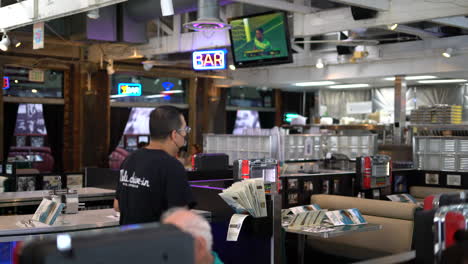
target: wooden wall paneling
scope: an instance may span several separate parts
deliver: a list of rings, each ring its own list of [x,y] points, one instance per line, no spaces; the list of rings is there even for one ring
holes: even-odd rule
[[[204,97],[203,126],[203,133],[224,133],[226,129],[226,91],[223,89],[215,86],[213,79],[209,79],[203,78],[202,86],[204,89]]]
[[[81,104],[82,100],[81,88],[82,82],[82,74],[80,68],[81,68],[79,63],[75,63],[71,67],[70,71],[65,74],[64,89],[64,102],[65,100],[64,110],[64,171],[77,171],[81,169],[81,156],[82,150],[81,146],[82,134],[82,108]]]
[[[200,128],[197,124],[198,116],[197,112],[198,112],[199,105],[196,103],[200,102],[201,98],[198,98],[197,93],[197,87],[198,79],[196,78],[190,78],[189,80],[188,95],[187,102],[188,100],[189,110],[189,119],[188,117],[189,124],[188,124],[192,129],[188,143],[190,147],[193,144],[200,144],[197,139],[197,137],[201,132]]]
[[[283,107],[282,101],[282,97],[281,90],[279,89],[275,89],[274,100],[276,113],[275,116],[275,126],[281,127],[281,126],[283,122],[282,120],[283,112],[282,106]]]
[[[106,71],[98,71],[98,72],[86,74],[86,79],[85,89],[83,89],[83,123],[82,158],[83,167],[108,167],[108,162],[107,151],[109,147],[109,125],[110,121],[109,78]]]

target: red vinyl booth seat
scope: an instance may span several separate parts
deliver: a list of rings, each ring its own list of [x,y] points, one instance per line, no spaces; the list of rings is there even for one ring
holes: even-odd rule
[[[52,172],[52,171],[54,167],[54,159],[52,155],[51,150],[49,147],[11,147],[8,156],[11,157],[15,157],[19,155],[26,157],[26,155],[40,155],[44,161],[40,162],[33,162],[32,164],[32,168],[34,168],[38,170],[42,173],[47,173]]]
[[[118,147],[111,153],[111,154],[109,158],[109,168],[118,170],[119,168],[120,170],[121,165],[125,159],[126,159],[129,154],[129,152],[122,148]]]

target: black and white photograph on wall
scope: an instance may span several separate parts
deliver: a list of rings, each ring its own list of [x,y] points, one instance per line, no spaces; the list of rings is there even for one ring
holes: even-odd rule
[[[17,177],[17,191],[35,191],[36,189],[36,177],[34,176],[23,176],[21,177]]]
[[[58,190],[62,189],[62,187],[61,176],[43,176],[43,190]]]
[[[323,180],[322,183],[322,193],[325,194],[330,194],[329,181],[330,180]]]
[[[43,147],[44,145],[44,136],[31,136],[30,138],[32,148],[33,147]]]
[[[294,190],[298,189],[298,179],[288,179],[288,189],[290,190]]]
[[[46,135],[47,133],[44,120],[42,104],[20,104],[18,107],[17,122],[16,120],[15,135],[22,134],[35,134]]]
[[[138,146],[137,137],[131,136],[127,136],[127,147],[136,147]]]
[[[16,146],[18,147],[22,147],[26,146],[26,136],[16,136]]]
[[[244,129],[253,128],[260,128],[259,114],[258,111],[250,110],[238,110],[237,113],[236,120],[233,132],[234,135],[239,135],[243,134]]]
[[[406,176],[400,175],[395,175],[394,180],[394,193],[407,193],[408,191],[407,184],[407,180]]]
[[[336,178],[333,182],[333,193],[336,194],[340,194],[340,181],[337,179]]]
[[[130,115],[125,128],[124,133],[126,135],[149,135],[149,120],[150,114],[154,108],[134,107],[131,111]]]
[[[296,193],[289,193],[288,196],[288,204],[297,204],[298,202],[298,194]]]
[[[381,193],[380,189],[373,189],[372,192],[373,199],[375,199],[379,200],[381,195]]]
[[[311,181],[304,181],[304,191],[308,192],[312,192],[314,188],[313,182]]]
[[[439,185],[439,174],[435,173],[426,173],[425,176],[425,182],[426,184],[435,185]]]

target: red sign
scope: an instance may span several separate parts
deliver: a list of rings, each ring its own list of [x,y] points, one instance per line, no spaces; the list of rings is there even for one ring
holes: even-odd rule
[[[9,89],[10,87],[9,81],[9,77],[3,77],[3,89]]]

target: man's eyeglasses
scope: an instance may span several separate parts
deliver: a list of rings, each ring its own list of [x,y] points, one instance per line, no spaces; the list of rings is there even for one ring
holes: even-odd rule
[[[189,134],[191,132],[191,128],[188,126],[184,127],[186,128],[178,129],[177,132],[186,132],[184,133]]]

